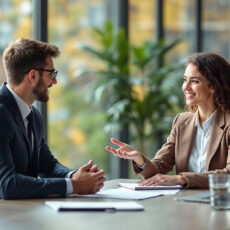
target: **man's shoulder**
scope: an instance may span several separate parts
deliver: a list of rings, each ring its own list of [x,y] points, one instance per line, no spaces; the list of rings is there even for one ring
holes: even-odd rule
[[[13,123],[13,113],[11,112],[6,104],[1,102],[1,97],[0,100],[0,128],[1,126],[0,133],[0,140],[2,137],[6,137],[8,134],[12,133]]]
[[[1,95],[0,96],[0,116],[5,116],[6,114],[10,114],[10,111],[7,104],[6,104]]]

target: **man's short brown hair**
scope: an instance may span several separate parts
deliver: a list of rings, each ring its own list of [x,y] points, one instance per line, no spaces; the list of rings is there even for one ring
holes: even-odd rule
[[[31,69],[42,68],[46,65],[46,58],[50,56],[51,57],[57,57],[60,53],[60,52],[57,46],[43,42],[25,38],[21,38],[9,44],[9,45],[5,50],[3,54],[3,63],[6,73],[8,82],[12,83],[14,85],[18,85],[23,81],[25,74],[29,72]]]

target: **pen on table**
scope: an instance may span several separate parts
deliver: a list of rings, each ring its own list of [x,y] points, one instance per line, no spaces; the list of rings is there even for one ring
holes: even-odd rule
[[[64,207],[66,208],[59,208],[58,211],[85,211],[83,212],[87,211],[94,212],[94,211],[98,212],[96,211],[103,212],[114,212],[117,210],[114,208],[68,208]]]

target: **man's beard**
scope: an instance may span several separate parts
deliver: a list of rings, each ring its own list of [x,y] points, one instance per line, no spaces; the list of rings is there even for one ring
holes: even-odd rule
[[[34,89],[33,90],[34,95],[36,96],[36,100],[43,102],[47,102],[49,99],[49,95],[45,92],[47,92],[47,88],[49,87],[46,87],[44,82],[42,78],[43,77],[40,77],[38,82]]]

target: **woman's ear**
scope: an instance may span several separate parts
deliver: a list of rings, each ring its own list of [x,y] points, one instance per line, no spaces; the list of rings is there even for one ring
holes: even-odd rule
[[[216,91],[212,86],[211,88],[211,92],[213,95]]]

